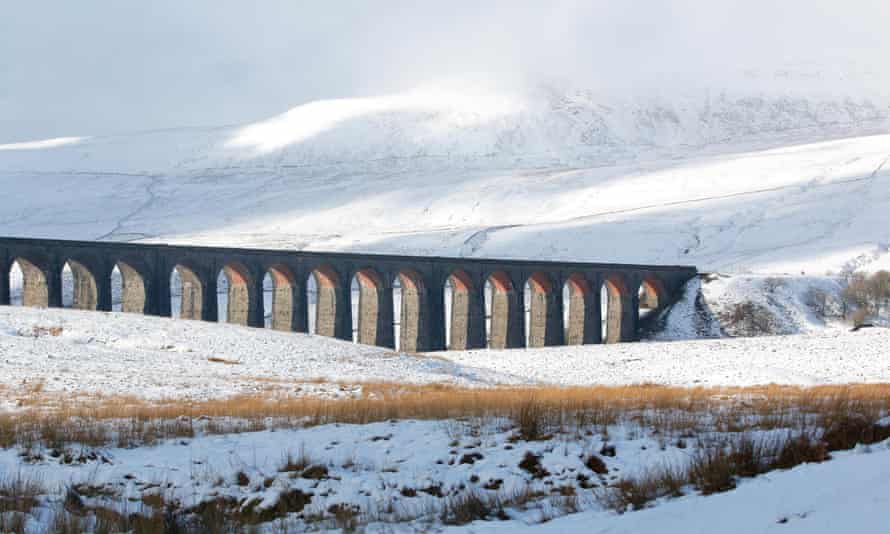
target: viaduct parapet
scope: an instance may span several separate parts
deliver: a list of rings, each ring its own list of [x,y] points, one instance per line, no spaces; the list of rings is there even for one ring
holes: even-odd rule
[[[252,327],[264,327],[269,316],[272,329],[308,333],[310,304],[307,288],[314,284],[314,333],[389,348],[396,346],[394,323],[399,325],[399,349],[409,352],[490,348],[512,348],[636,341],[643,316],[650,317],[676,300],[684,284],[697,274],[694,267],[410,256],[272,250],[0,237],[0,305],[10,305],[10,272],[15,262],[23,273],[22,305],[42,307],[62,307],[62,270],[67,263],[73,276],[73,308],[103,311],[112,311],[112,271],[120,271],[120,311],[170,317],[174,307],[171,295],[176,295],[180,318],[218,321],[218,279],[227,282],[225,321]],[[264,279],[271,278],[271,304],[264,303]],[[394,310],[394,291],[400,296],[399,310]],[[357,314],[357,332],[353,332],[353,308]],[[173,288],[173,272],[178,273],[178,287]]]

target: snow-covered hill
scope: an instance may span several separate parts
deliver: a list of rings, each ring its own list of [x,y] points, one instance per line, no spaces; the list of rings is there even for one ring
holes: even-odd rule
[[[549,87],[512,95],[420,90],[394,96],[314,102],[255,124],[204,129],[174,129],[108,137],[84,137],[0,145],[0,235],[153,241],[432,254],[694,264],[705,270],[823,274],[885,262],[890,240],[885,211],[890,204],[890,109],[882,100],[714,93],[648,98],[604,96],[595,93]]]

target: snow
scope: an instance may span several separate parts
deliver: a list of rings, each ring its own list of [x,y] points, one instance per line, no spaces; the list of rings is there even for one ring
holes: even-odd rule
[[[646,339],[661,341],[669,341],[714,338],[721,337],[720,325],[712,310],[704,303],[701,292],[701,278],[694,278],[685,284],[682,293],[675,303],[658,318],[662,324],[652,334],[647,336]]]
[[[202,399],[279,389],[295,394],[306,388],[315,393],[314,382],[391,382],[403,380],[416,383],[444,382],[467,385],[493,383],[500,376],[483,370],[464,369],[439,359],[414,357],[325,337],[286,333],[220,324],[109,313],[100,316],[95,312],[1,307],[0,312],[4,335],[0,335],[0,375],[7,386],[42,383],[44,391],[88,394],[127,395],[150,399],[187,397]],[[61,327],[61,335],[35,334],[35,330]]]
[[[887,329],[874,329],[867,332],[848,333],[829,330],[808,335],[721,339],[660,343],[637,343],[575,347],[558,347],[528,350],[486,350],[443,353],[448,361],[487,369],[541,383],[571,385],[601,384],[614,385],[649,383],[685,386],[759,385],[772,383],[801,385],[838,384],[853,382],[880,383],[890,380],[890,363],[886,359],[886,345],[890,337]]]
[[[531,384],[583,385],[598,384],[613,385],[651,383],[685,386],[757,385],[771,383],[802,385],[890,382],[890,365],[885,354],[890,332],[877,328],[852,333],[839,329],[826,329],[802,335],[506,350],[459,351],[421,355],[408,355],[323,337],[220,324],[123,314],[0,306],[0,383],[13,391],[26,391],[38,384],[44,393],[124,395],[148,399],[181,398],[205,399],[278,390],[288,394],[341,395],[339,383],[394,382],[420,384],[440,383],[477,387]],[[62,329],[56,337],[49,332],[54,326]],[[318,381],[335,385],[321,388]]]
[[[511,433],[493,425],[474,438],[468,425],[453,421],[407,421],[360,425],[328,425],[296,430],[280,430],[221,435],[198,435],[193,439],[165,440],[156,446],[128,449],[110,448],[99,451],[105,461],[65,464],[47,455],[37,463],[25,463],[15,450],[0,450],[0,469],[42,481],[52,492],[69,484],[108,485],[126,500],[157,492],[161,484],[165,500],[178,500],[187,508],[215,496],[257,499],[273,505],[283,489],[297,489],[313,494],[312,510],[324,511],[334,504],[356,504],[366,511],[384,507],[387,502],[397,503],[395,508],[406,514],[421,514],[432,505],[441,505],[441,498],[425,493],[424,489],[440,488],[443,495],[454,495],[470,484],[471,475],[478,476],[478,486],[500,479],[499,491],[507,495],[530,484],[538,490],[549,491],[550,485],[574,485],[586,455],[603,445],[599,436],[571,443],[543,441],[506,446]],[[654,439],[616,437],[614,443],[621,456],[605,460],[618,473],[637,465],[685,458],[691,451],[672,447],[662,452]],[[299,477],[300,472],[280,471],[288,456],[295,458],[306,456],[313,465],[327,466],[330,475],[319,481]],[[517,465],[527,451],[541,455],[542,466],[554,475],[546,480],[534,480]],[[235,474],[243,471],[251,481],[243,487],[235,483]],[[482,457],[468,463],[459,463],[463,455],[477,453]],[[400,492],[405,488],[418,491],[415,497],[405,497]],[[264,481],[270,477],[275,481],[266,488]]]
[[[804,464],[788,471],[774,472],[746,482],[733,491],[706,497],[692,496],[661,503],[656,507],[619,516],[603,512],[586,512],[555,519],[545,524],[528,525],[517,521],[502,523],[475,523],[469,526],[444,529],[447,534],[549,533],[582,534],[633,534],[645,532],[676,533],[701,533],[744,534],[767,532],[820,534],[833,534],[839,532],[879,532],[887,523],[887,511],[890,506],[890,479],[886,476],[890,469],[890,443],[886,442],[867,454],[859,452],[835,453],[835,460],[819,464]]]
[[[80,137],[59,137],[49,139],[27,142],[0,144],[0,151],[23,150],[33,150],[51,148],[74,144],[81,142],[84,139]]]
[[[509,257],[695,265],[706,271],[808,274],[817,276],[883,261],[889,239],[884,219],[890,192],[888,113],[882,101],[846,99],[826,100],[741,94],[697,94],[677,99],[604,97],[588,91],[546,87],[519,96],[426,90],[381,97],[312,102],[273,118],[239,126],[163,130],[126,135],[85,137],[69,144],[0,151],[0,181],[6,200],[0,207],[3,235],[168,242],[488,257]]]
[[[737,490],[703,498],[690,489],[686,497],[656,503],[655,508],[618,515],[602,510],[590,489],[581,485],[580,473],[597,486],[663,466],[684,466],[696,452],[695,439],[679,448],[675,439],[650,436],[631,425],[609,425],[607,442],[616,449],[615,457],[601,457],[609,472],[598,476],[583,466],[586,458],[600,450],[606,441],[601,433],[531,442],[515,441],[509,426],[492,421],[478,423],[455,421],[394,421],[360,425],[335,425],[218,435],[203,433],[200,420],[193,420],[197,434],[193,438],[165,439],[152,446],[74,450],[87,459],[68,462],[37,446],[23,454],[18,448],[0,450],[0,472],[15,473],[27,480],[38,480],[53,494],[72,486],[85,485],[101,496],[86,499],[91,505],[130,501],[130,511],[136,511],[143,496],[156,495],[187,508],[213,498],[230,497],[241,503],[255,501],[261,508],[274,505],[282,492],[297,489],[313,496],[305,514],[322,513],[337,504],[353,505],[385,521],[400,514],[402,522],[369,524],[368,532],[409,532],[442,525],[435,520],[444,500],[425,491],[435,487],[445,496],[454,496],[470,488],[483,493],[507,496],[527,488],[543,494],[522,508],[507,509],[510,521],[476,523],[442,530],[447,533],[550,532],[712,532],[717,524],[722,532],[758,532],[776,530],[796,532],[870,531],[885,520],[890,497],[890,441],[834,454],[832,460],[822,464],[808,464],[739,482]],[[287,458],[307,458],[309,464],[327,467],[327,475],[315,480],[300,475],[304,468],[282,471]],[[579,513],[563,518],[554,489],[569,486],[575,488]],[[538,479],[518,465],[526,453],[537,455],[548,474]],[[247,482],[236,482],[237,473],[243,473]],[[299,522],[297,531],[309,530]],[[485,489],[494,482],[498,489]],[[405,522],[416,515],[420,520]]]
[[[816,314],[809,300],[814,288],[836,296],[844,273],[890,266],[887,208],[890,203],[890,112],[886,101],[727,92],[670,99],[609,96],[547,87],[520,97],[425,90],[380,97],[316,101],[256,123],[210,128],[179,128],[112,136],[79,136],[0,145],[0,235],[420,254],[694,265],[713,276],[690,284],[653,339],[675,341],[502,351],[480,350],[415,356],[321,337],[190,321],[66,310],[0,307],[0,384],[8,411],[25,395],[127,395],[146,399],[211,398],[270,391],[335,397],[358,394],[366,382],[445,383],[461,386],[633,384],[646,383],[685,386],[803,385],[890,382],[886,328],[849,332],[835,319]],[[454,450],[481,452],[479,463],[450,465],[454,427],[468,423],[402,421],[362,425],[218,435],[163,441],[158,446],[99,451],[108,461],[65,466],[48,456],[28,464],[15,448],[0,451],[2,472],[25,472],[58,487],[82,481],[119,487],[123,498],[136,497],[161,483],[186,503],[222,494],[271,502],[285,488],[313,489],[320,509],[342,502],[370,504],[402,498],[400,489],[438,483],[454,489],[476,474],[482,482],[500,478],[508,489],[530,482],[516,466],[519,452],[536,451],[558,484],[572,480],[582,454],[602,444],[596,435],[506,448],[506,432],[492,428]],[[582,513],[537,525],[554,511],[551,499],[509,521],[450,528],[448,532],[714,532],[809,532],[874,531],[887,521],[890,453],[886,443],[835,456],[834,460],[744,481],[736,491],[706,498],[692,495],[619,517],[582,500]],[[620,454],[608,467],[631,473],[682,460],[688,452],[610,429]],[[774,337],[722,338],[717,319],[748,301],[768,312]],[[335,476],[317,483],[277,473],[282,457],[303,447]],[[251,479],[245,488],[231,482],[239,470]]]

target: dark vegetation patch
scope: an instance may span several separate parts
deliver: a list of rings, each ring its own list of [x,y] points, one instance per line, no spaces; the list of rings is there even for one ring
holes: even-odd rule
[[[541,465],[540,456],[528,451],[518,465],[519,468],[527,472],[535,479],[543,479],[551,474]]]
[[[592,454],[587,457],[584,463],[586,467],[595,473],[600,475],[604,475],[608,473],[608,468],[603,460],[597,455]]]
[[[464,464],[468,464],[473,465],[476,461],[484,459],[484,457],[481,453],[475,452],[471,452],[473,453],[468,453],[463,455],[459,460],[459,464],[463,465]]]
[[[302,472],[301,477],[307,479],[316,480],[320,480],[328,478],[328,468],[323,465],[317,464],[309,467]]]

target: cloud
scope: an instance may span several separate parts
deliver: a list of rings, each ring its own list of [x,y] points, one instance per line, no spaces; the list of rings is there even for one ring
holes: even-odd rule
[[[890,3],[876,0],[797,0],[740,2],[733,0],[550,0],[509,0],[436,2],[339,0],[323,2],[203,0],[155,0],[151,2],[51,2],[36,0],[6,5],[0,28],[0,143],[47,137],[103,134],[164,127],[225,124],[255,121],[314,100],[381,95],[446,81],[509,89],[554,79],[602,91],[654,92],[695,86],[858,93],[887,87]]]

